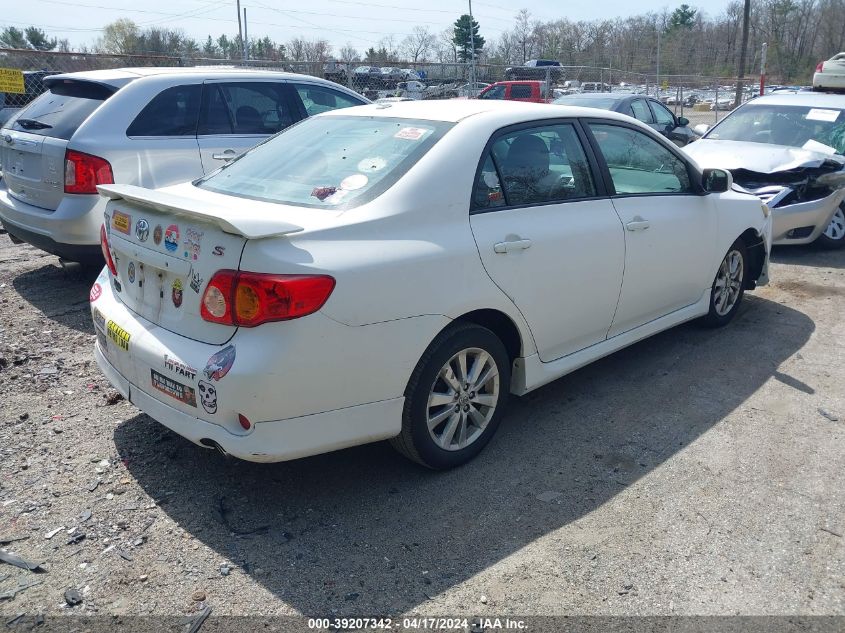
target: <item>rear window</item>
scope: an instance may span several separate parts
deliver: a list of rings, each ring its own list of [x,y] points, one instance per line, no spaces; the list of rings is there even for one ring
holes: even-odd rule
[[[68,80],[51,85],[50,90],[41,95],[19,112],[11,124],[13,129],[50,137],[69,140],[81,124],[116,90],[96,83]]]
[[[449,123],[421,120],[369,117],[323,116],[306,119],[246,153],[228,165],[196,183],[199,187],[221,193],[248,198],[299,206],[331,209],[348,208],[370,201],[385,191],[405,173],[453,126]]]

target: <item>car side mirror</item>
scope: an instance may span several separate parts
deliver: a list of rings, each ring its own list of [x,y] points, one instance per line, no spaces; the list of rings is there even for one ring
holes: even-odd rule
[[[721,193],[729,191],[732,187],[733,183],[732,175],[729,171],[721,169],[706,169],[703,174],[702,183],[703,188],[709,193]]]
[[[677,118],[677,125],[681,127],[686,126],[688,126],[690,122],[686,117],[681,116]]]
[[[696,125],[693,129],[694,133],[699,136],[703,136],[709,131],[710,127],[708,124],[703,123]]]

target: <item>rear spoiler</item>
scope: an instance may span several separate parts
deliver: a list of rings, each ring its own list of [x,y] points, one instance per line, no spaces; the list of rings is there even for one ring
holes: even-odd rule
[[[295,233],[303,231],[303,227],[271,218],[249,217],[241,211],[195,199],[132,185],[119,184],[97,186],[99,193],[110,200],[124,200],[159,211],[191,217],[215,224],[224,232],[242,236],[248,239],[258,239]]]

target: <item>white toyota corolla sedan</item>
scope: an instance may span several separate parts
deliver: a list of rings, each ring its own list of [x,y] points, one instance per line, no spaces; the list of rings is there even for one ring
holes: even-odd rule
[[[449,468],[473,458],[497,431],[509,394],[523,394],[647,336],[697,317],[713,327],[728,323],[736,313],[744,291],[766,282],[771,228],[767,208],[754,196],[734,191],[727,171],[701,170],[675,146],[632,118],[609,112],[562,106],[466,100],[364,106],[316,116],[289,128],[213,174],[193,182],[154,191],[124,184],[99,187],[109,200],[101,235],[107,266],[91,289],[91,306],[97,333],[96,360],[112,384],[137,407],[190,441],[251,461],[282,461],[388,438],[406,456],[432,468]]]

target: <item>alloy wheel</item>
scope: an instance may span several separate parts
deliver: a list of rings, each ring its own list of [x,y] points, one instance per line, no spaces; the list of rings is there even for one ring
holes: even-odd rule
[[[440,369],[430,390],[427,405],[427,421],[429,433],[437,445],[444,450],[453,451],[464,449],[479,438],[493,417],[499,400],[500,380],[499,371],[494,357],[480,348],[467,348],[455,354]]]
[[[831,240],[840,240],[845,239],[845,212],[840,205],[834,214],[830,222],[826,228],[823,234]]]
[[[714,283],[713,298],[715,312],[720,316],[726,316],[736,304],[741,294],[744,275],[744,263],[742,254],[737,249],[732,249],[727,254],[721,264]]]

